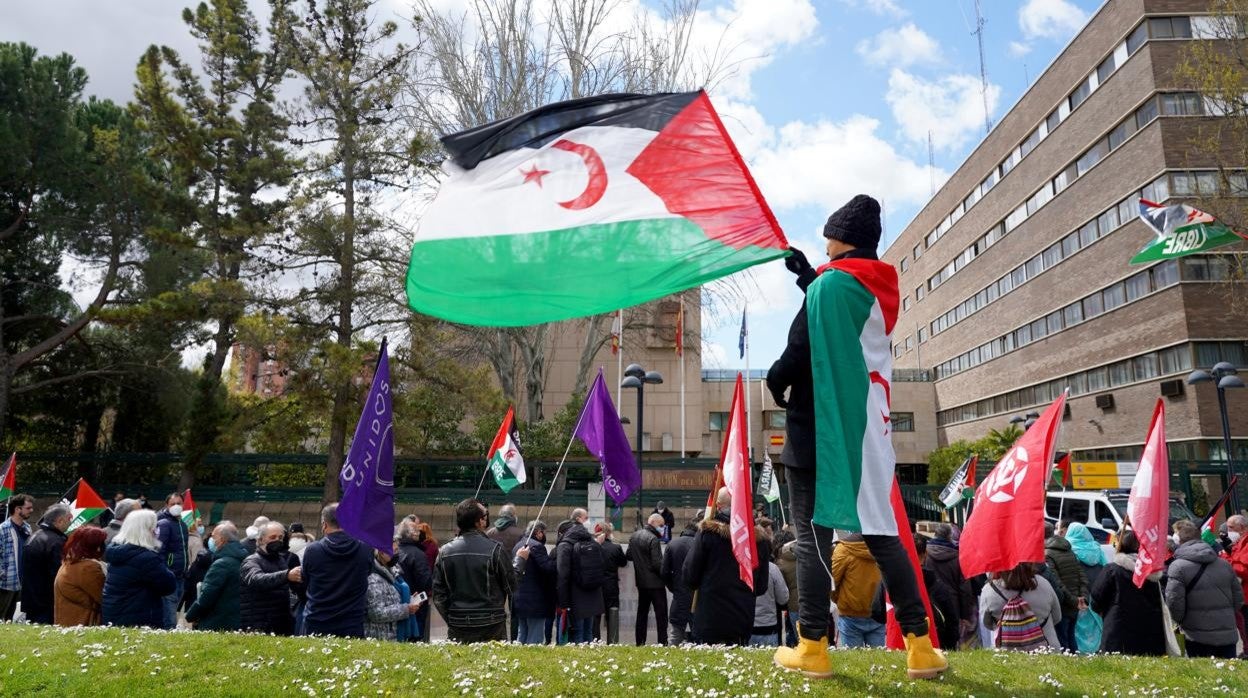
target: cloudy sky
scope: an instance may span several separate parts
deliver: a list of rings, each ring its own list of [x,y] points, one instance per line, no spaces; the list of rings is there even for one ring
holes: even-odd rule
[[[793,245],[806,251],[816,264],[822,254],[821,224],[829,213],[857,193],[869,193],[884,202],[886,246],[928,201],[933,181],[939,186],[984,136],[984,103],[974,30],[974,0],[702,0],[697,30],[702,41],[730,47],[735,72],[715,85],[711,95]],[[194,46],[182,23],[178,0],[57,0],[10,3],[0,27],[0,41],[26,41],[45,53],[70,52],[89,73],[88,93],[128,102],[137,58],[150,43],[161,43],[190,54]],[[985,3],[984,31],[988,78],[987,99],[993,121],[1006,112],[1099,6],[1098,0],[995,0]],[[778,261],[749,272],[751,367],[766,368],[782,350],[787,326],[801,299]],[[737,368],[738,308],[726,308],[720,326],[706,328],[704,367]],[[411,14],[407,0],[383,0],[379,10],[398,19]],[[928,133],[934,145],[935,169],[928,167]],[[620,0],[622,6],[654,4],[661,0]],[[436,0],[452,10],[467,0]],[[260,15],[266,3],[250,0]]]

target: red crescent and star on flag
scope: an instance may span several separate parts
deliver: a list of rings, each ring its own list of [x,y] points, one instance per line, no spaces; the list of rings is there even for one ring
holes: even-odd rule
[[[586,168],[588,175],[586,186],[578,196],[569,200],[557,202],[559,206],[569,210],[582,210],[590,208],[601,200],[607,187],[608,179],[605,165],[601,157],[593,147],[565,139],[561,139],[549,147],[574,154],[580,157]],[[534,163],[527,169],[518,170],[524,178],[522,184],[536,183],[538,187],[542,188],[542,177],[552,173]]]

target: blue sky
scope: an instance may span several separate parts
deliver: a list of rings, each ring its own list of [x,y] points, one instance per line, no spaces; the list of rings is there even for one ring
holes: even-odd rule
[[[931,196],[926,134],[932,130],[938,186],[984,136],[978,53],[973,31],[975,0],[702,0],[695,31],[695,47],[705,55],[715,49],[726,53],[733,70],[719,72],[709,86],[714,101],[791,242],[817,263],[823,258],[820,230],[828,214],[856,193],[869,193],[884,202],[887,245],[906,225]],[[89,93],[125,102],[132,93],[134,65],[148,43],[163,43],[189,54],[193,44],[179,17],[184,2],[153,0],[101,3],[96,0],[12,3],[0,28],[0,41],[27,41],[44,53],[71,52],[90,74]],[[990,105],[993,122],[1016,101],[1099,6],[1099,0],[992,0],[983,2]],[[740,368],[736,349],[742,297],[750,297],[751,367],[766,368],[781,352],[790,321],[801,300],[781,262],[775,262],[736,277],[737,297],[719,301],[704,328],[704,367]],[[618,12],[648,11],[664,0],[619,0]],[[410,13],[410,0],[382,0],[382,9],[398,16]],[[441,8],[462,9],[469,0],[429,0]],[[264,0],[249,0],[258,15],[265,11]]]

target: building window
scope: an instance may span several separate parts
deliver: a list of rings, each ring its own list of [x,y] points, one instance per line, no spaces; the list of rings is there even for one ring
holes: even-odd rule
[[[891,412],[890,417],[894,432],[914,432],[914,414],[911,412]]]
[[[764,413],[765,428],[772,430],[782,430],[786,428],[786,412],[783,410],[766,410]]]
[[[729,421],[729,412],[709,412],[709,423],[708,430],[712,432],[722,432],[727,430]]]
[[[921,285],[915,288],[915,296],[916,300],[920,301],[924,298],[925,294],[925,287]]]
[[[908,271],[909,267],[909,258],[902,257],[900,267],[902,273]]]
[[[902,302],[902,311],[906,312],[910,309],[911,305],[911,298],[907,295]]]
[[[914,246],[913,251],[913,259],[917,260],[922,256],[923,252],[923,246],[921,243]]]

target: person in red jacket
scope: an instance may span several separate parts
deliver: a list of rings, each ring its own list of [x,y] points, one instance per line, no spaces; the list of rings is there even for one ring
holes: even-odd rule
[[[1228,536],[1232,543],[1229,558],[1235,573],[1242,585],[1245,596],[1248,599],[1248,518],[1238,514],[1228,518],[1227,522]],[[1244,644],[1246,654],[1248,654],[1248,603],[1240,609],[1239,629],[1241,638]]]

